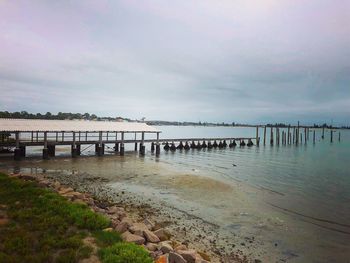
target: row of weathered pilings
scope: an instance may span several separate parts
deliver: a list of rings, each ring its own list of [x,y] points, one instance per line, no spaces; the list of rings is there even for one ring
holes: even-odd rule
[[[314,145],[316,142],[316,129],[310,130],[310,127],[302,127],[298,126],[276,127],[271,127],[263,126],[264,131],[263,134],[263,145],[266,145],[267,129],[270,129],[270,145],[290,145],[307,144],[310,139],[310,133],[312,133],[312,141]],[[330,142],[333,142],[334,133],[337,132],[331,128],[330,133]],[[322,131],[321,139],[324,140],[325,138],[325,129],[323,126]],[[257,142],[261,139],[258,136],[258,128],[257,126],[256,134]],[[340,131],[338,131],[338,141],[340,141],[341,135]]]
[[[193,149],[203,149],[207,148],[210,149],[214,148],[218,148],[222,149],[228,147],[232,148],[237,146],[236,140],[234,139],[227,144],[226,140],[221,140],[220,139],[219,144],[215,139],[213,143],[210,141],[205,141],[205,139],[202,143],[199,141],[197,141],[197,145],[193,139],[191,142],[187,141],[183,142],[184,141],[180,141],[178,145],[176,147],[175,142],[168,143],[170,142],[166,142],[163,148],[164,148],[165,151],[188,150]],[[240,139],[238,143],[240,147],[242,147],[246,146],[250,147],[254,145],[252,139],[248,139],[248,143],[245,143],[244,139]],[[151,152],[154,152],[154,143],[151,143]]]

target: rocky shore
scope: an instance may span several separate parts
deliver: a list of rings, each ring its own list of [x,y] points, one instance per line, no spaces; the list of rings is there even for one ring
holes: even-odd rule
[[[112,223],[112,227],[104,231],[116,231],[120,233],[124,241],[137,244],[146,248],[156,263],[199,263],[216,262],[218,258],[211,259],[210,255],[204,252],[194,249],[195,246],[187,241],[183,242],[177,240],[175,236],[163,226],[165,222],[155,222],[147,218],[140,218],[136,219],[133,213],[128,213],[127,209],[119,204],[115,204],[111,201],[99,199],[90,193],[86,192],[81,192],[52,178],[43,174],[32,175],[28,174],[10,174],[11,177],[16,177],[25,180],[35,180],[40,186],[50,188],[64,197],[76,203],[86,204],[94,211],[102,214],[109,218]],[[99,262],[97,258],[94,258],[95,261],[88,262]]]

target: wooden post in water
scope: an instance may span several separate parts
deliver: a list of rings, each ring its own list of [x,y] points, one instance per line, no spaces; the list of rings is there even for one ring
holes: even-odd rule
[[[339,130],[338,136],[338,140],[340,143],[340,139],[341,135]]]
[[[160,154],[160,149],[159,136],[159,132],[157,132],[157,136],[156,147],[156,156],[159,156]]]
[[[276,128],[277,143],[279,146],[280,144],[280,132],[279,128]]]
[[[72,158],[75,158],[77,155],[76,140],[76,135],[74,131],[73,134],[73,139],[71,151]]]
[[[300,134],[300,143],[301,145],[303,141],[303,137],[301,132]]]
[[[331,139],[330,140],[331,144],[333,141],[333,130],[330,130]]]
[[[135,131],[134,141],[135,139],[135,145],[134,149],[137,153],[138,148],[136,140],[137,136]],[[141,143],[140,145],[140,152],[141,150]]]
[[[124,154],[124,132],[121,132],[121,138],[120,151],[120,155],[123,156]]]
[[[273,138],[273,128],[271,125],[270,138],[270,145],[272,146],[274,141]]]
[[[145,154],[145,145],[144,144],[145,134],[146,133],[142,132],[142,137],[140,147],[140,155],[144,156]]]
[[[44,132],[44,144],[43,155],[43,159],[48,159],[48,147],[47,136],[47,132]]]
[[[266,126],[264,126],[264,140],[263,143],[265,147],[266,144]]]
[[[288,127],[287,134],[288,132],[287,139],[288,137],[287,142],[288,140],[287,144],[290,144],[290,124]]]
[[[315,145],[315,128],[313,131],[313,142]]]
[[[298,124],[296,132],[296,144],[298,145],[299,141],[299,137],[300,131],[299,133],[300,130],[299,129],[300,127],[299,122],[298,120]]]
[[[259,146],[259,126],[256,126],[256,145]]]
[[[320,138],[324,139],[324,135],[325,127],[323,127],[322,130],[322,137]]]
[[[308,128],[304,127],[304,134],[305,144],[307,144],[307,129]]]

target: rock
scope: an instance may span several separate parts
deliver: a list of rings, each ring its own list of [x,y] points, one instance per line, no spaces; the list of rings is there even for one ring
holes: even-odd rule
[[[150,251],[156,251],[158,249],[158,245],[154,243],[147,243],[146,245],[146,249]]]
[[[113,228],[116,228],[121,222],[121,221],[115,218],[112,218],[111,220],[111,224]]]
[[[70,187],[64,188],[66,187],[61,187],[58,192],[60,195],[66,194],[70,192],[71,192],[75,191]]]
[[[39,180],[38,185],[42,187],[46,187],[50,185],[50,181],[45,179],[40,181]]]
[[[124,217],[121,222],[125,222],[128,226],[129,227],[130,227],[134,224],[133,223],[132,219],[128,218],[129,217]]]
[[[163,228],[161,228],[155,231],[154,232],[155,235],[162,241],[169,240],[170,234]]]
[[[105,232],[113,232],[113,228],[106,228],[102,230]]]
[[[169,263],[186,263],[186,260],[180,255],[174,252],[169,252],[169,258],[168,256]]]
[[[92,209],[96,212],[104,214],[105,212],[105,210],[96,206],[93,206]]]
[[[175,247],[175,251],[182,250],[187,250],[187,246],[183,244],[181,244]]]
[[[168,259],[167,255],[163,255],[159,257],[155,262],[156,263],[168,263]]]
[[[128,229],[128,223],[126,222],[120,222],[115,228],[116,231],[120,233],[123,233],[127,231]]]
[[[177,253],[181,255],[188,263],[195,263],[196,261],[196,251],[192,249],[188,249],[190,250],[178,250]]]
[[[8,224],[9,221],[8,218],[0,218],[0,226],[2,226]]]
[[[197,253],[201,256],[201,258],[207,261],[210,261],[210,259],[211,261],[210,256],[203,252],[198,251]]]
[[[154,233],[149,230],[145,230],[144,232],[143,230],[143,233],[145,237],[148,242],[156,243],[160,242],[160,240]]]
[[[129,231],[134,234],[138,235],[143,236],[144,231],[148,230],[147,226],[143,223],[135,223],[130,226],[129,227]]]
[[[162,255],[164,254],[160,251],[158,250],[156,251],[152,251],[151,250],[150,255],[154,260],[158,258]]]
[[[32,175],[20,175],[17,177],[23,180],[34,181],[36,180],[36,177]]]
[[[135,243],[136,244],[141,245],[145,243],[145,239],[143,237],[136,235],[133,234],[128,231],[124,232],[121,236],[122,237],[124,241],[129,242]]]
[[[95,204],[93,199],[91,198],[84,198],[84,201],[90,206],[94,206]]]
[[[84,194],[79,192],[71,192],[70,194],[74,196],[75,198],[79,199],[83,199],[84,198]]]
[[[54,189],[59,190],[61,186],[60,182],[56,181],[52,184],[52,185]]]
[[[154,229],[155,225],[153,222],[148,219],[144,219],[143,223],[147,226],[148,229],[152,231]]]
[[[209,263],[211,262],[203,259],[196,259],[195,263]]]
[[[126,217],[126,215],[125,211],[123,207],[111,206],[113,207],[109,207],[107,211],[108,214],[112,214],[117,215],[119,219],[121,219],[125,217]]]
[[[164,241],[166,242],[161,242],[159,245],[159,250],[160,250],[165,254],[170,252],[173,251],[173,247],[168,243],[170,242],[168,242]]]

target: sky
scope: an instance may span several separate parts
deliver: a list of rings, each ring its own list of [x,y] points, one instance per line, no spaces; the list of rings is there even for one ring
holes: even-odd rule
[[[159,120],[258,123],[278,122],[327,123],[350,125],[350,0],[207,0],[178,0],[174,1],[160,0],[80,1],[0,0],[0,111],[56,112],[88,112],[103,116],[122,116],[134,119]]]

